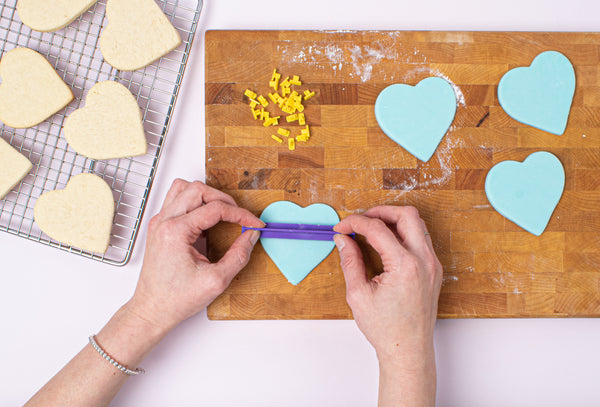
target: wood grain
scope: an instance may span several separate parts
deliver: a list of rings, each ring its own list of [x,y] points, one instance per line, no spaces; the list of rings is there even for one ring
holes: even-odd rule
[[[600,316],[600,33],[399,32],[209,31],[206,35],[206,107],[207,183],[232,195],[240,205],[259,215],[269,203],[286,198],[303,206],[321,202],[334,206],[342,217],[382,204],[416,206],[430,229],[435,248],[445,269],[439,308],[440,318]],[[208,308],[210,319],[344,319],[353,317],[345,301],[345,284],[335,251],[298,286],[290,285],[258,244],[250,263],[234,280],[228,290]],[[455,84],[459,102],[455,121],[430,162],[422,163],[388,138],[377,125],[373,110],[376,97],[387,86],[394,83],[415,84],[428,76],[441,76]],[[498,214],[488,203],[484,190],[485,177],[492,165],[504,160],[522,160],[540,148],[558,155],[566,170],[566,190],[543,236],[534,237]],[[497,100],[497,82],[511,68],[529,65],[536,55],[549,49],[565,53],[575,66],[577,85],[567,131],[560,137],[523,125],[506,115]],[[306,86],[317,93],[306,105],[306,116],[312,132],[311,140],[291,151],[270,139],[272,132],[253,120],[243,93],[247,87],[266,95],[270,76],[275,67],[284,75],[300,75]],[[209,232],[209,257],[217,260],[240,233],[239,227],[223,223]],[[371,276],[381,271],[380,262],[373,250],[360,240]],[[284,127],[299,131],[298,124]]]

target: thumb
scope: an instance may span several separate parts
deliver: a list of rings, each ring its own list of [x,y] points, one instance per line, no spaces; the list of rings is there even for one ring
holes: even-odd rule
[[[222,258],[215,265],[222,273],[228,283],[248,264],[253,249],[260,236],[260,231],[250,230],[245,232],[240,236],[236,240]]]
[[[363,259],[362,253],[357,243],[350,237],[346,235],[339,234],[334,236],[334,241],[339,251],[341,260],[341,265],[346,283],[347,291],[347,299],[352,297],[351,293],[354,293],[362,291],[368,283],[365,265]]]

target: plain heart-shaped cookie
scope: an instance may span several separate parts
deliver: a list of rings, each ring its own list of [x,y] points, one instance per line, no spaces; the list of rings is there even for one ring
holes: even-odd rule
[[[377,98],[375,106],[375,115],[378,123],[385,134],[413,155],[422,161],[428,161],[433,154],[454,120],[457,102],[455,93],[451,84],[439,77],[431,77],[423,80],[414,87],[406,84],[394,84],[384,89]]]
[[[543,233],[563,193],[565,182],[565,174],[564,169],[559,159],[549,152],[542,151],[531,154],[524,162],[510,161],[504,161],[497,164],[490,170],[486,178],[485,185],[486,194],[491,205],[502,215],[531,233],[538,236]]]
[[[510,70],[502,78],[498,87],[498,97],[500,104],[507,114],[516,120],[523,123],[557,135],[562,135],[565,131],[575,90],[576,80],[574,68],[566,56],[556,51],[548,51],[540,54],[534,59],[530,67],[521,67]]]
[[[66,26],[94,4],[98,0],[19,0],[17,6],[17,12],[22,22],[31,29],[43,32],[49,32],[57,30]]]
[[[335,246],[334,241],[320,241],[261,238],[261,243],[266,252],[289,282],[294,285],[298,284],[329,255]],[[339,223],[339,217],[334,209],[324,204],[314,204],[304,208],[288,201],[278,201],[266,207],[259,219],[266,223],[290,223],[320,225],[334,225]]]
[[[31,162],[6,142],[0,138],[0,199],[3,199],[6,194],[25,177],[32,167]]]
[[[147,150],[147,144],[142,123],[140,109],[135,98],[127,88],[121,84],[113,81],[104,81],[93,86],[87,94],[85,107],[74,112],[66,119],[64,127],[65,138],[69,144],[77,153],[90,158],[99,160],[137,156],[145,154]]]
[[[99,39],[100,49],[106,61],[116,69],[127,71],[139,69],[148,65],[157,59],[169,53],[181,43],[181,39],[177,31],[169,21],[154,0],[108,0],[106,11],[108,22]]]
[[[28,48],[16,48],[3,55],[0,64],[0,77],[3,81],[0,85],[0,121],[9,126],[16,128],[27,128],[37,125],[62,109],[74,98],[70,89],[62,80],[51,65],[42,55]]]
[[[38,198],[34,208],[34,218],[40,229],[54,240],[95,253],[105,253],[108,247],[115,209],[114,199],[110,188],[104,180],[93,174],[84,173],[75,176],[69,180],[65,189],[47,192]]]

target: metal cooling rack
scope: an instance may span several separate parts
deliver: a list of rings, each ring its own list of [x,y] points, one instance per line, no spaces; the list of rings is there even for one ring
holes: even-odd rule
[[[35,32],[21,23],[16,11],[17,0],[0,1],[0,55],[16,47],[27,47],[37,51],[46,57],[66,83],[72,88],[75,98],[68,107],[34,128],[16,130],[0,123],[0,136],[33,162],[33,170],[0,203],[0,230],[93,259],[115,265],[125,265],[129,260],[134,244],[180,88],[202,7],[203,0],[156,0],[158,4],[181,35],[182,43],[176,50],[143,69],[132,72],[122,72],[105,63],[98,47],[98,41],[102,28],[106,23],[105,14],[106,0],[100,0],[66,28],[50,33]],[[82,105],[85,94],[96,82],[113,79],[126,86],[136,97],[142,111],[149,152],[144,156],[124,159],[101,161],[92,160],[79,155],[69,148],[61,132],[65,118]],[[33,207],[38,197],[46,191],[64,188],[71,177],[82,172],[89,172],[100,176],[111,186],[116,204],[116,211],[109,248],[103,256],[62,244],[51,239],[40,230],[33,220]]]

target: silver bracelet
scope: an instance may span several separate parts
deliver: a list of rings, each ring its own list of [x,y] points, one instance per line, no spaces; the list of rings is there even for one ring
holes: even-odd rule
[[[106,360],[122,372],[130,376],[136,376],[145,373],[144,369],[139,368],[135,370],[131,370],[121,364],[115,360],[102,349],[98,344],[95,339],[95,335],[91,335],[89,338],[89,341],[93,348]]]

